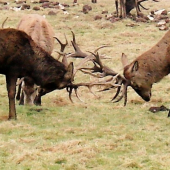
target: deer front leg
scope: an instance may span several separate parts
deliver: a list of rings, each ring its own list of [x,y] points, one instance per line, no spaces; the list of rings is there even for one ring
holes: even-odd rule
[[[52,91],[52,88],[51,90],[47,89],[39,88],[38,90],[38,94],[36,96],[34,100],[34,104],[38,106],[41,106],[41,97],[46,94]]]
[[[41,88],[38,89],[38,94],[36,96],[34,100],[34,104],[38,106],[41,106],[41,97],[47,93],[44,93],[44,90]]]
[[[16,85],[17,77],[13,77],[12,75],[6,75],[6,82],[8,94],[9,102],[9,119],[8,117],[9,121],[11,119],[15,119],[17,118],[16,114],[15,101]]]
[[[18,87],[18,91],[16,96],[16,100],[20,100],[21,87],[21,84],[19,84]]]
[[[126,0],[120,0],[120,17],[122,18],[126,18],[126,7],[125,6]]]

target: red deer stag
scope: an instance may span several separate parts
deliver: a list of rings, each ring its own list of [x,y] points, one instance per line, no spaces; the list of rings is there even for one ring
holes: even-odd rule
[[[117,17],[119,16],[119,12],[118,8],[120,4],[120,17],[125,18],[126,18],[127,14],[129,14],[131,10],[135,8],[136,10],[137,15],[139,16],[141,9],[140,11],[140,7],[146,10],[148,10],[148,9],[144,7],[141,3],[145,1],[148,1],[146,0],[115,0],[116,11]],[[153,0],[154,2],[158,2],[157,0]]]
[[[0,50],[1,54],[0,61],[0,73],[6,75],[6,80],[9,102],[9,119],[16,119],[15,97],[16,89],[16,84],[17,78],[25,77],[27,76],[32,78],[35,83],[41,87],[42,91],[41,96],[52,91],[56,89],[61,89],[72,86],[73,74],[73,63],[70,63],[67,68],[60,62],[56,60],[33,41],[31,37],[24,32],[20,30],[11,28],[5,29],[0,29]]]
[[[31,37],[37,45],[44,49],[47,53],[51,54],[54,48],[54,31],[52,27],[44,17],[40,15],[36,14],[26,14],[28,15],[24,15],[20,21],[17,27],[17,29],[21,30],[25,32],[29,35],[31,36]],[[23,80],[18,82],[20,82],[16,98],[17,100],[21,100],[19,102],[20,105],[27,104],[33,104],[36,92],[35,84],[33,85],[29,83],[33,81],[32,79],[27,77],[26,79],[20,79]],[[21,90],[21,86],[22,88],[22,93]],[[21,99],[20,96],[20,92],[21,94]]]
[[[128,62],[127,58],[125,54],[122,54],[122,62],[124,69],[124,77],[126,78],[126,82],[128,82],[128,85],[125,87],[130,86],[135,90],[137,94],[141,96],[143,100],[148,101],[150,100],[151,96],[151,92],[152,86],[153,84],[158,82],[164,77],[170,73],[170,30],[169,30],[158,43],[149,50],[144,53],[135,59],[132,63],[128,64]],[[128,92],[126,90],[124,94]]]

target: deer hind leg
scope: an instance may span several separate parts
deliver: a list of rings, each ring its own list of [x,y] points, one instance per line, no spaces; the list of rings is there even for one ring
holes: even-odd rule
[[[139,11],[140,13],[138,2],[138,0],[134,0],[135,2],[135,6],[137,14],[138,17],[139,15]]]
[[[123,17],[126,18],[126,0],[121,1],[123,2],[123,7],[122,5],[123,11]]]
[[[15,101],[16,85],[17,77],[15,77],[11,75],[6,75],[6,82],[8,94],[9,102],[9,120],[11,119],[15,119],[17,118],[15,105]]]
[[[116,12],[117,18],[119,15],[118,2],[118,0],[115,0]]]
[[[120,0],[120,17],[125,18],[126,18],[126,10],[125,3],[126,5],[126,0]]]

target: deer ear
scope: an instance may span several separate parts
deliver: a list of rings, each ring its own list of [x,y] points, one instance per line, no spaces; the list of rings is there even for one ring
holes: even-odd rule
[[[132,68],[132,72],[137,71],[139,67],[138,62],[139,61],[135,61],[135,62]]]
[[[68,66],[67,71],[64,76],[64,78],[68,80],[71,79],[72,81],[73,77],[73,72],[74,68],[73,63],[72,61]]]
[[[124,69],[128,64],[129,62],[126,55],[123,53],[122,54],[121,60],[123,67]]]

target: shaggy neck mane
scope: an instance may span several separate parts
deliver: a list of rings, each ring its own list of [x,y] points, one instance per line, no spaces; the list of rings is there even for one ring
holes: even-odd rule
[[[55,59],[45,51],[37,45],[33,42],[35,41],[30,41],[30,43],[32,47],[36,57],[34,57],[33,68],[36,68],[31,72],[33,73],[32,76],[33,77],[35,82],[38,86],[40,83],[42,87],[43,86],[47,83],[53,83],[55,81],[52,75],[57,73],[56,79],[62,79],[64,74],[66,73],[66,69],[64,65],[60,62]]]

